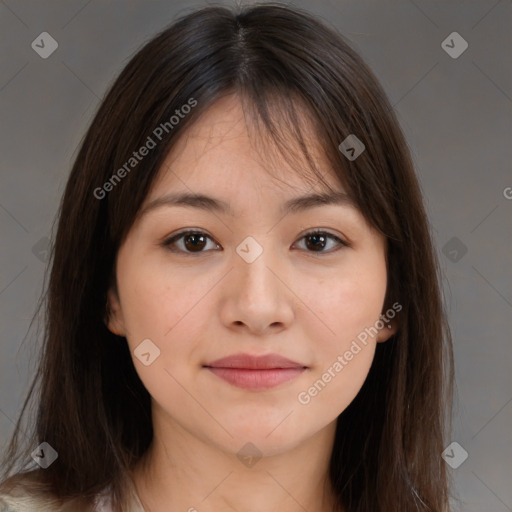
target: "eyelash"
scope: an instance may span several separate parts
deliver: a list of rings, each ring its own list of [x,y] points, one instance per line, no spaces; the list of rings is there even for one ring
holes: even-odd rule
[[[208,251],[203,250],[197,252],[193,252],[185,250],[170,248],[174,243],[185,236],[193,234],[197,235],[201,235],[206,237],[213,241],[213,239],[206,233],[200,230],[187,230],[174,235],[163,242],[162,245],[172,252],[177,253],[183,253],[192,256],[203,254]],[[339,250],[343,247],[348,247],[351,245],[337,236],[325,231],[321,229],[315,229],[304,234],[299,240],[301,240],[314,235],[326,235],[326,237],[336,241],[341,246],[336,249],[327,251],[307,251],[313,255],[322,254],[330,254]]]

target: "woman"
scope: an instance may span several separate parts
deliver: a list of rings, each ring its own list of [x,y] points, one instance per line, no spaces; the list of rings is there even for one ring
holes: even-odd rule
[[[147,43],[125,67],[100,106],[82,144],[64,193],[52,255],[44,349],[31,394],[38,406],[29,442],[20,437],[21,417],[7,452],[0,497],[8,511],[87,511],[248,510],[375,512],[448,511],[449,488],[443,458],[453,376],[451,342],[440,295],[439,274],[421,194],[406,143],[391,107],[374,75],[338,33],[306,12],[277,4],[236,8],[208,7],[182,17]]]

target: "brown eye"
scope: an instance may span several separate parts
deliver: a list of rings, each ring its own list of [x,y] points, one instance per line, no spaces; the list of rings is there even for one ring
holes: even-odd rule
[[[200,254],[208,251],[212,249],[205,249],[208,245],[209,240],[213,243],[213,249],[220,249],[220,246],[214,242],[210,236],[203,232],[190,230],[174,235],[162,244],[172,252],[190,254]],[[322,254],[334,252],[340,248],[339,246],[350,246],[338,237],[325,231],[317,230],[308,233],[299,240],[306,240],[305,247],[305,251]],[[335,242],[334,248],[332,242]]]
[[[308,249],[315,250],[323,250],[325,247],[327,242],[327,238],[322,234],[311,234],[313,235],[308,235],[306,238],[306,245]]]
[[[202,232],[198,231],[188,231],[175,235],[163,243],[163,245],[173,252],[198,253],[207,252],[203,250],[208,244],[208,240],[212,240],[209,236]],[[214,247],[219,247],[216,243]]]
[[[206,243],[206,237],[201,234],[190,234],[184,236],[184,244],[187,249],[193,252],[200,251],[205,247]]]
[[[348,246],[348,244],[336,236],[327,232],[316,230],[317,231],[310,232],[303,236],[300,240],[306,240],[305,245],[308,252],[328,253],[333,252],[338,249],[330,250],[323,250],[330,245],[328,240],[335,241],[337,245]]]

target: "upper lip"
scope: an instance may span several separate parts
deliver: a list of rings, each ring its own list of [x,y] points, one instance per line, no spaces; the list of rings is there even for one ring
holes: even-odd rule
[[[244,353],[238,353],[211,362],[204,365],[205,367],[226,368],[251,369],[263,369],[296,368],[306,368],[306,366],[302,364],[273,353],[259,356],[256,356]]]

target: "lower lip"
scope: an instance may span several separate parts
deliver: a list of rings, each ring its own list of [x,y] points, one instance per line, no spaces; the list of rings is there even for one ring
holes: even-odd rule
[[[297,377],[306,369],[303,368],[269,369],[265,370],[259,369],[220,368],[205,367],[220,378],[233,385],[241,388],[253,390],[262,390],[272,388]]]

